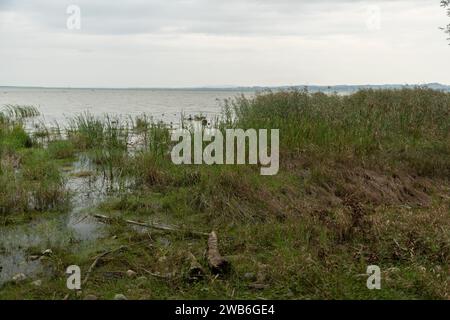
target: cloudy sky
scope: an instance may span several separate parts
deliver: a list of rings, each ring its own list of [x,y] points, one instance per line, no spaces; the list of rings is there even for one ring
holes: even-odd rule
[[[0,85],[78,87],[181,87],[237,85],[276,85],[317,84],[322,85],[345,84],[419,83],[438,82],[450,84],[450,49],[445,34],[438,28],[450,22],[438,0],[242,0],[53,0],[0,0]],[[71,4],[80,8],[80,29],[76,29],[76,13],[66,13]]]

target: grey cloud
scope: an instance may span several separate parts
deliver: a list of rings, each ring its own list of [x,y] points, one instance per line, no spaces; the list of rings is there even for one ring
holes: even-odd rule
[[[344,33],[357,30],[359,26],[348,22],[345,16],[345,12],[366,3],[375,3],[379,1],[345,0],[318,0],[314,1],[298,0],[230,0],[226,1],[218,0],[152,0],[148,1],[138,0],[125,1],[85,0],[71,1],[29,0],[18,0],[13,3],[3,0],[3,10],[10,10],[28,15],[33,21],[48,29],[57,31],[65,29],[66,9],[69,4],[76,4],[81,8],[82,16],[82,32],[89,34],[128,34],[151,33],[186,33],[244,35],[291,35],[314,34],[329,34]]]
[[[53,0],[0,0],[0,62],[0,85],[93,86],[185,86],[234,84],[247,85],[280,85],[304,83],[332,84],[343,83],[388,83],[450,82],[448,52],[445,35],[436,28],[448,20],[437,0],[247,0]],[[366,27],[365,7],[372,4],[379,4],[382,10],[383,26],[374,33]],[[82,31],[68,32],[66,28],[66,7],[71,4],[79,5],[82,12]]]

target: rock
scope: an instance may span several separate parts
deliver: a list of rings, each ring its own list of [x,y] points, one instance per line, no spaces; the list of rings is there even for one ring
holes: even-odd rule
[[[137,273],[136,272],[132,270],[128,270],[126,273],[128,277],[132,278],[136,277]]]
[[[31,284],[34,286],[39,287],[42,285],[42,280],[37,280],[35,282],[34,280]]]
[[[17,282],[21,282],[26,280],[27,279],[26,275],[22,273],[17,273],[19,274],[14,275],[12,279],[13,281]]]
[[[98,300],[97,296],[90,294],[88,296],[87,294],[84,298],[84,300]]]
[[[50,249],[48,249],[42,252],[43,257],[44,256],[51,256],[53,253],[54,252]]]
[[[128,300],[127,297],[122,294],[117,294],[114,296],[114,300]]]

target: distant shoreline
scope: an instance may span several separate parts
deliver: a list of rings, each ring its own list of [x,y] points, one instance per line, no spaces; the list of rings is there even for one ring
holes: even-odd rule
[[[58,87],[36,86],[0,86],[0,89],[27,89],[38,90],[42,89],[49,90],[155,90],[178,91],[250,91],[273,90],[301,89],[306,88],[311,91],[326,91],[330,92],[337,91],[355,91],[361,89],[395,89],[421,87],[426,87],[437,90],[450,91],[450,85],[448,85],[437,83],[426,83],[424,84],[384,84],[346,85],[300,85],[268,86],[240,86],[196,87]]]

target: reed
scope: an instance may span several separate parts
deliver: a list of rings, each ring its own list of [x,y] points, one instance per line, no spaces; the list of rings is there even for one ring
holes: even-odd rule
[[[280,129],[281,151],[288,155],[316,154],[326,158],[345,158],[349,157],[361,159],[373,158],[384,161],[407,164],[420,173],[450,176],[449,156],[450,152],[450,94],[425,88],[418,87],[413,89],[391,90],[362,90],[354,94],[346,96],[334,94],[310,93],[306,90],[293,90],[278,92],[266,92],[259,94],[254,98],[238,97],[233,100],[225,102],[225,110],[222,126],[232,126],[242,128],[255,128]],[[419,158],[426,162],[423,156],[427,154],[433,157],[433,162],[425,165],[417,163]],[[433,169],[435,163],[439,164]]]

